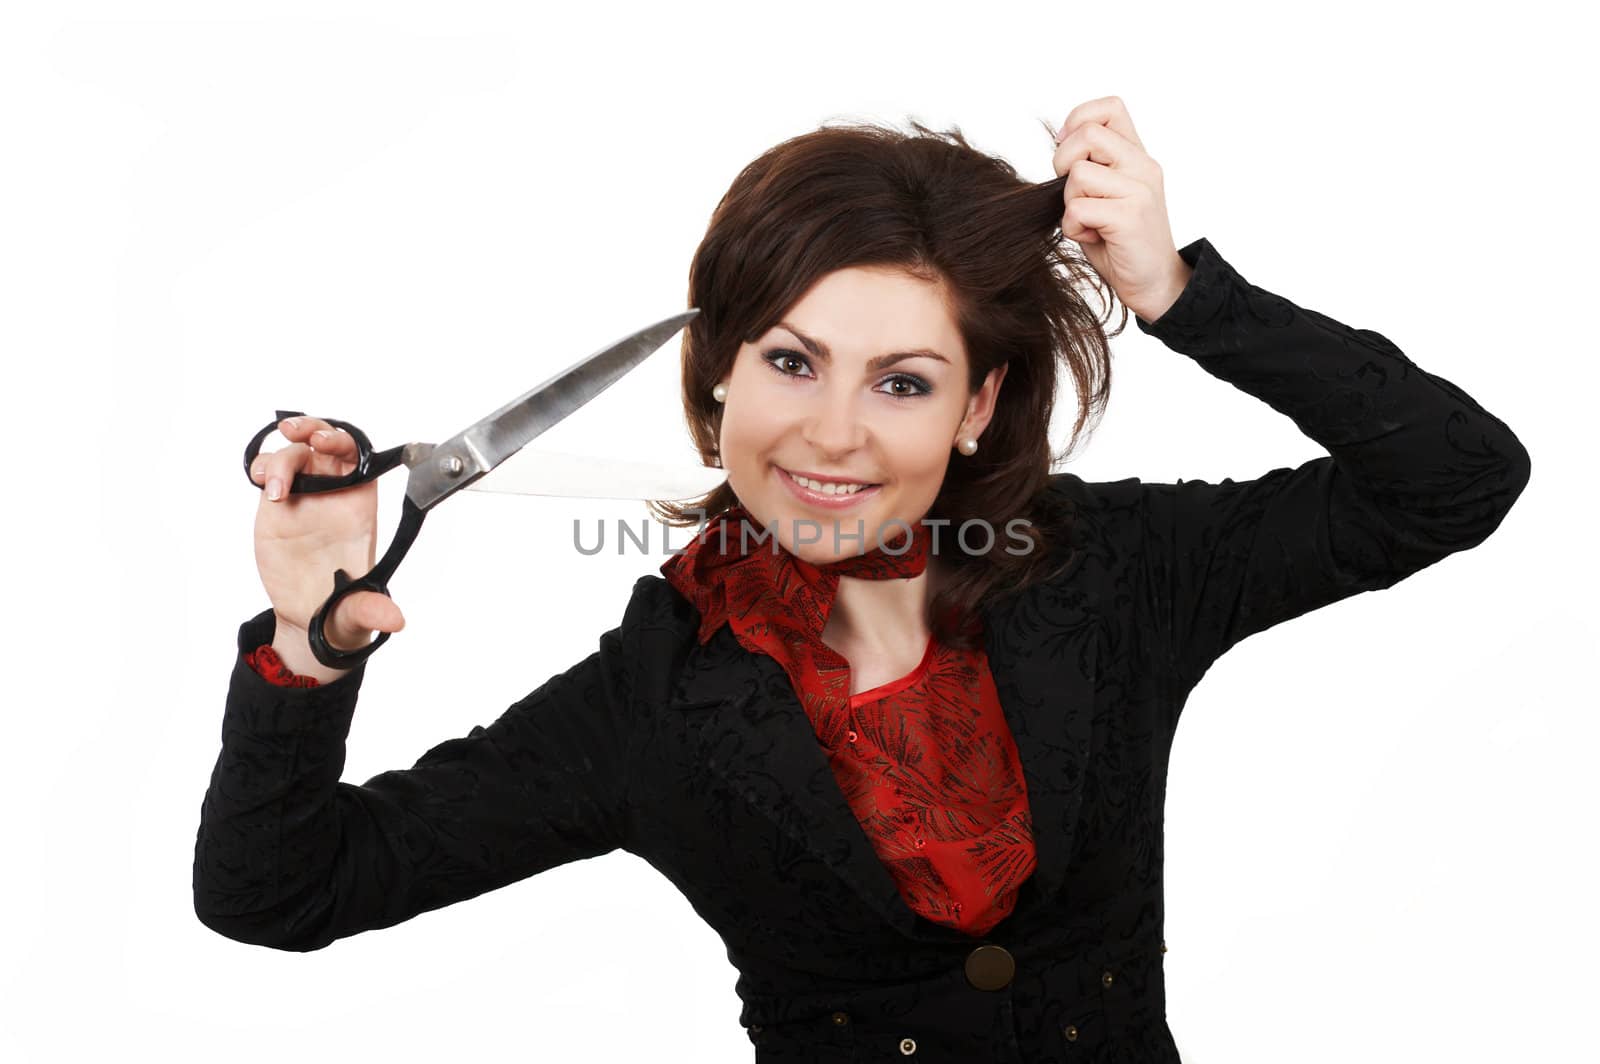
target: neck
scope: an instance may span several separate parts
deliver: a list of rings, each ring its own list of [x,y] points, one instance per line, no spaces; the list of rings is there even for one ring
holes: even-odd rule
[[[842,576],[823,632],[824,641],[832,645],[846,645],[863,650],[912,651],[925,646],[931,631],[927,618],[927,607],[939,585],[938,558],[931,557],[925,570],[915,577],[879,580]]]

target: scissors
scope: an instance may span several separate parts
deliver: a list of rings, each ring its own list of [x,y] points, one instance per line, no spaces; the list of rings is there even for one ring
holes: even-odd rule
[[[327,418],[320,419],[350,434],[359,449],[355,469],[343,476],[297,473],[287,491],[304,494],[335,491],[370,482],[403,463],[410,471],[397,532],[381,560],[366,575],[353,580],[343,568],[334,570],[334,589],[307,626],[310,646],[317,659],[330,668],[351,668],[382,646],[392,633],[382,632],[366,646],[346,652],[327,643],[323,628],[340,599],[363,589],[388,595],[387,583],[416,538],[427,510],[484,476],[540,434],[574,412],[642,362],[700,312],[695,307],[639,330],[579,361],[439,444],[414,442],[375,452],[366,434],[350,422]],[[262,491],[249,472],[265,438],[286,418],[304,416],[304,412],[277,410],[277,418],[254,435],[244,453],[244,471],[252,486]]]

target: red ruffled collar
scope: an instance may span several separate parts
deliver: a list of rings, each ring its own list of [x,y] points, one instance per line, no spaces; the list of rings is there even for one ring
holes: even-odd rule
[[[819,643],[842,575],[867,579],[909,578],[923,573],[928,563],[930,534],[921,521],[885,537],[883,546],[818,567],[790,552],[739,504],[713,517],[687,547],[660,567],[665,579],[696,607],[701,617],[697,639],[704,644],[722,623],[728,622],[742,643],[753,650],[771,648],[773,633],[781,644],[802,640],[813,646]],[[751,636],[758,629],[767,633],[767,639]]]

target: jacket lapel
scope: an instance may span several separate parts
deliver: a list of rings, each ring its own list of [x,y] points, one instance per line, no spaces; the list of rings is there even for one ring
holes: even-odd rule
[[[769,656],[747,652],[724,624],[705,645],[693,646],[668,705],[697,727],[697,760],[823,861],[883,917],[906,936],[933,941],[966,940],[962,932],[930,922],[909,908],[850,808],[783,668]],[[1036,842],[1037,866],[1023,892],[1047,901],[1062,885],[1072,848],[1090,742],[1100,624],[1095,598],[1057,578],[987,607],[984,613],[985,649],[1001,704],[1020,754]]]

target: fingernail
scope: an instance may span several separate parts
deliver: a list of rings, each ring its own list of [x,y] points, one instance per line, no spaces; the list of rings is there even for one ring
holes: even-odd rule
[[[325,441],[331,437],[331,433],[326,430],[319,430],[313,433],[313,439]]]
[[[283,427],[292,429],[295,425],[297,420],[296,418],[287,418],[282,424]]]
[[[277,500],[282,493],[282,481],[278,478],[274,477],[268,481],[266,490],[267,496],[270,500]]]

